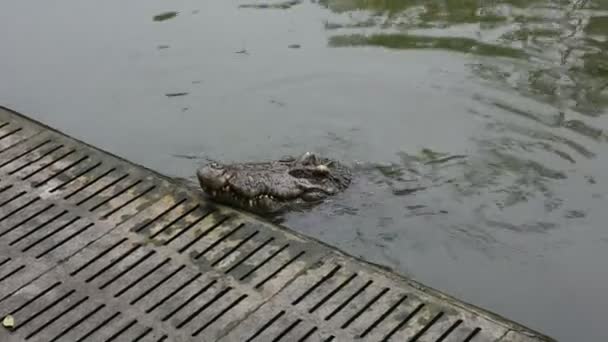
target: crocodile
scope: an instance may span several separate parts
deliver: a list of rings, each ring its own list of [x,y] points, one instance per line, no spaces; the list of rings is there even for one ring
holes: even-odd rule
[[[206,195],[216,202],[225,204],[258,214],[275,214],[290,210],[302,209],[313,206],[344,190],[351,184],[352,174],[349,168],[340,162],[319,156],[311,152],[307,152],[298,157],[285,157],[277,160],[226,164],[213,161],[198,169],[196,173],[200,186]]]

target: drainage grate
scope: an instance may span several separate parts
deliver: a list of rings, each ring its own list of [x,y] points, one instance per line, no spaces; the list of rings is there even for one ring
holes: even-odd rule
[[[16,323],[14,330],[0,329],[1,341],[251,341],[350,341],[507,341],[503,337],[521,338],[516,329],[525,329],[416,285],[340,254],[322,245],[230,209],[202,201],[197,192],[174,184],[163,177],[67,137],[8,110],[0,110],[0,316],[13,315]]]

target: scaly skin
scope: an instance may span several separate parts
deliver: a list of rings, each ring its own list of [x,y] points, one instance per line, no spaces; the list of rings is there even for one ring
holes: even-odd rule
[[[237,163],[223,165],[215,162],[206,165],[197,171],[197,177],[201,187],[213,200],[259,214],[267,214],[280,212],[285,210],[301,208],[319,203],[328,197],[346,189],[351,181],[351,172],[347,167],[335,161],[318,157],[312,153],[308,152],[297,158],[286,158],[274,161]]]

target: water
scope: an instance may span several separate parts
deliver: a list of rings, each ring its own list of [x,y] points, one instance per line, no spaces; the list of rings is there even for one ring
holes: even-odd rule
[[[288,226],[371,261],[380,263],[441,290],[542,331],[562,341],[606,341],[605,314],[608,304],[608,214],[607,137],[608,73],[608,2],[604,1],[341,0],[266,2],[252,0],[167,2],[163,0],[38,2],[3,0],[0,15],[0,102],[75,136],[168,175],[191,178],[195,168],[209,158],[231,161],[267,159],[310,150],[337,158],[356,168],[356,179],[348,191],[311,211],[291,213],[284,218]]]

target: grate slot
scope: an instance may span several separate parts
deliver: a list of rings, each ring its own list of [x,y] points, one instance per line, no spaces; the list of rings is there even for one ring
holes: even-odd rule
[[[46,250],[36,256],[36,259],[38,259],[53,251],[62,246],[77,236],[94,226],[94,224],[93,223],[89,223],[78,230],[69,235],[54,245],[50,247]]]
[[[318,329],[316,326],[312,328],[297,341],[299,342],[304,342],[315,333]]]
[[[481,330],[481,328],[477,327],[467,336],[463,342],[470,342]]]
[[[30,231],[26,233],[14,240],[9,243],[9,246],[12,246],[29,237],[53,222],[61,217],[67,213],[67,211],[62,211],[49,219],[44,221],[38,225],[36,226]],[[8,233],[8,230],[7,232],[0,234],[0,238],[1,237],[6,233]]]
[[[2,193],[7,190],[13,187],[12,183],[7,185],[0,188],[0,193]]]
[[[132,342],[137,342],[144,338],[146,336],[151,332],[154,330],[151,328],[147,328],[144,332],[137,336]]]
[[[137,284],[158,270],[162,267],[169,263],[171,259],[169,258],[168,258],[163,261],[136,279],[125,287],[114,294],[115,298],[119,297],[128,291],[132,288]]]
[[[34,320],[38,317],[43,314],[47,311],[51,309],[56,305],[76,292],[77,291],[72,289],[68,292],[53,301],[40,310],[33,314],[29,317],[21,321],[20,324],[16,325],[14,329],[16,330],[20,329],[24,327],[30,322]]]
[[[217,314],[210,320],[191,334],[193,335],[191,336],[195,337],[219,319],[225,314],[229,311],[233,309],[235,307],[242,301],[248,297],[248,295],[244,294],[239,297]]]
[[[51,140],[47,140],[27,150],[0,164],[0,169],[10,164],[24,156],[51,142]],[[2,151],[3,153],[6,149]]]
[[[290,244],[285,244],[267,257],[261,262],[253,268],[239,278],[240,281],[242,281],[250,276],[267,263],[272,259],[288,248]]]
[[[372,280],[369,280],[361,287],[354,293],[350,296],[342,303],[337,307],[329,314],[323,319],[326,321],[328,321],[338,313],[351,302],[358,296],[366,290],[373,282]]]
[[[0,262],[0,268],[13,259],[9,257],[7,257],[7,258]]]
[[[187,266],[183,265],[182,265],[176,269],[160,280],[145,291],[130,302],[130,305],[133,305],[158,288],[174,276],[180,272]]]
[[[389,289],[385,287],[375,296],[359,310],[349,319],[341,326],[341,330],[346,328],[351,324],[364,312],[368,309],[390,290]]]
[[[265,283],[274,278],[280,273],[305,254],[305,251],[300,251],[299,253],[290,259],[273,272],[256,284],[254,288],[258,288],[263,286]]]
[[[260,335],[267,329],[271,326],[281,317],[285,314],[285,311],[280,311],[279,313],[274,316],[261,327],[250,337],[246,340],[246,342],[250,342],[257,338]]]
[[[75,342],[83,342],[102,328],[106,326],[111,323],[114,319],[121,315],[121,312],[117,312],[105,319],[86,333]]]
[[[31,138],[31,137],[36,134],[30,134],[33,132],[28,132],[28,134],[23,134],[25,135],[18,136],[14,139],[8,141],[8,143],[6,142],[1,142],[0,145],[0,153],[3,153],[17,146]],[[7,143],[6,145],[4,144]]]
[[[94,257],[90,260],[86,262],[74,271],[70,272],[70,276],[74,276],[107,254],[113,250],[118,247],[126,241],[127,241],[127,238],[123,238],[100,253]]]
[[[171,243],[177,239],[192,228],[194,227],[203,220],[213,213],[215,212],[213,211],[207,211],[203,215],[196,219],[191,223],[182,229],[176,232],[172,237],[162,243],[165,246]]]
[[[427,322],[423,328],[410,339],[410,341],[414,342],[418,340],[422,335],[436,323],[444,314],[443,312],[439,312],[431,321]]]
[[[332,270],[325,275],[311,287],[308,289],[291,303],[292,305],[296,305],[298,304],[306,297],[325,282],[331,278],[340,270],[342,266],[340,265],[336,265]]]
[[[301,319],[298,319],[295,321],[287,327],[276,336],[272,341],[273,342],[278,342],[284,337],[291,331],[299,325],[302,321]]]
[[[199,234],[196,238],[192,240],[187,244],[179,249],[178,253],[182,254],[184,252],[199,241],[210,233],[218,227],[225,223],[229,218],[230,217],[224,217],[220,219],[210,227],[208,228],[204,231]]]
[[[141,178],[140,180],[137,180],[131,184],[118,191],[111,196],[105,199],[89,209],[90,212],[92,212],[111,201],[112,200],[127,192],[142,182]],[[112,185],[108,185],[104,190],[105,190],[111,186]]]
[[[21,251],[25,253],[43,241],[54,235],[80,219],[80,216],[76,216],[76,217],[54,229],[50,231],[36,240],[21,249]]]
[[[89,298],[90,297],[86,296],[85,297],[79,300],[75,303],[71,305],[70,306],[53,317],[45,323],[33,331],[28,334],[25,338],[27,340],[39,333],[60,319],[60,318],[76,308],[89,299]]]
[[[24,265],[20,265],[8,273],[3,276],[0,277],[0,283],[18,273],[23,270],[26,266]]]
[[[170,207],[166,209],[156,216],[150,220],[148,220],[135,229],[134,228],[134,232],[139,233],[146,228],[163,217],[164,216],[168,214],[179,206],[187,201],[187,199],[186,198],[182,198]]]
[[[368,334],[375,328],[383,321],[403,303],[408,297],[407,295],[404,295],[395,303],[377,319],[367,328],[360,334],[361,339],[362,338],[364,337]]]
[[[84,322],[90,318],[106,306],[105,304],[101,304],[98,306],[90,312],[88,313],[66,328],[62,330],[60,334],[56,336],[48,342],[55,342],[68,333],[73,329]]]
[[[114,180],[92,193],[87,196],[76,203],[77,207],[85,203],[94,197],[98,195],[113,186],[114,186],[120,182],[130,176],[129,175],[128,173]]]
[[[451,325],[436,341],[437,342],[442,342],[447,337],[463,322],[461,319],[459,319]]]
[[[161,226],[161,228],[157,230],[153,229],[150,229],[149,233],[153,233],[150,236],[151,240],[157,236],[165,231],[170,227],[174,225],[181,220],[192,213],[201,207],[198,203],[191,208],[187,210],[186,211],[169,222]]]
[[[61,144],[43,153],[37,157],[12,170],[7,173],[10,175],[12,175],[33,164],[41,160],[47,156],[60,149],[64,147],[65,146]]]
[[[57,185],[48,191],[51,193],[55,193],[54,192],[62,189],[73,182],[102,165],[102,162],[99,162],[82,171],[73,177]]]
[[[16,308],[11,311],[11,315],[15,316],[18,313],[25,308],[50,292],[62,283],[60,282],[56,282],[44,290],[40,292]]]
[[[308,310],[309,313],[313,313],[315,311],[319,308],[345,287],[354,279],[357,277],[357,274],[355,273],[345,280],[320,300],[312,307]],[[293,302],[292,305],[294,305]]]
[[[382,342],[385,342],[389,340],[392,336],[406,325],[411,319],[413,317],[426,305],[424,304],[420,304],[408,315],[396,326],[382,339]]]
[[[3,139],[8,137],[14,134],[23,130],[23,128],[19,127],[0,136],[0,140],[4,140]]]
[[[248,235],[245,239],[241,240],[238,244],[231,248],[229,251],[222,255],[214,261],[212,262],[211,266],[213,267],[217,266],[220,262],[228,257],[249,241],[259,233],[258,229],[252,233]]]
[[[186,325],[193,319],[199,315],[210,306],[221,298],[230,291],[232,290],[232,287],[227,287],[221,291],[216,294],[213,298],[204,304],[191,314],[189,316],[176,326],[177,330],[182,328]]]
[[[34,197],[34,198],[30,200],[24,204],[11,211],[5,215],[1,218],[0,217],[0,222],[3,221],[9,217],[24,209],[30,205],[36,202],[41,199],[38,197]],[[21,197],[26,192],[22,192],[16,197]],[[0,206],[1,208],[1,204]]]
[[[138,322],[137,320],[132,320],[123,327],[116,332],[107,339],[106,338],[105,342],[109,342],[113,341],[126,332]]]
[[[72,224],[80,219],[80,217],[75,217],[69,221],[44,235],[38,239],[26,246],[22,249],[22,252],[26,252],[43,241],[48,238]]]
[[[152,185],[141,192],[135,196],[115,208],[104,214],[103,214],[102,218],[105,219],[109,218],[112,215],[126,207],[130,204],[141,198],[142,198],[147,194],[157,188],[155,187],[157,186]]]
[[[93,185],[116,170],[116,168],[111,168],[102,174],[98,176],[86,183],[77,188],[73,191],[65,196],[64,197],[65,200],[67,200],[81,192],[87,188]]]
[[[26,180],[37,174],[43,170],[60,161],[72,154],[76,152],[75,150],[71,150],[62,155],[58,158],[51,161],[45,164],[37,169],[26,175],[21,178],[22,180]]]
[[[151,256],[157,252],[153,250],[145,254],[133,263],[127,267],[110,279],[106,281],[106,282],[99,286],[99,289],[102,290],[106,288],[106,287],[126,274],[146,260]]]
[[[269,244],[275,240],[275,237],[271,237],[265,241],[253,250],[239,260],[232,266],[223,273],[227,274],[229,273],[241,265]]]
[[[86,279],[85,282],[88,283],[95,279],[97,277],[104,273],[108,270],[133,253],[143,246],[140,244],[135,244],[134,246],[130,248],[127,252],[122,254],[118,257],[113,259],[110,263],[94,274]]]
[[[197,273],[197,274],[185,282],[177,288],[164,297],[158,302],[144,311],[147,313],[150,313],[163,304],[192,283],[202,276],[202,273]]]
[[[220,244],[225,240],[231,236],[244,227],[244,224],[239,224],[233,229],[208,246],[194,257],[197,260],[203,256],[208,252]]]
[[[217,283],[217,280],[212,280],[212,281],[195,293],[193,294],[173,310],[166,315],[160,320],[164,322],[165,322],[191,302],[199,296],[201,295],[209,289],[215,284]]]
[[[15,224],[7,230],[3,232],[0,233],[0,237],[2,237],[7,234],[20,227],[31,220],[42,214],[50,209],[54,207],[54,203],[49,205],[35,212],[31,215],[27,217],[19,222]],[[13,246],[14,241],[8,244]]]
[[[2,207],[6,205],[24,195],[28,192],[25,191],[22,191],[16,194],[12,197],[0,203],[0,207]],[[5,217],[0,220],[4,220],[6,217],[5,215]],[[10,187],[6,187],[8,188],[12,187],[11,185]]]
[[[40,181],[34,184],[34,187],[37,188],[47,183],[61,174],[65,172],[75,166],[88,159],[90,157],[86,156],[84,156],[79,159],[71,163],[54,173]]]

